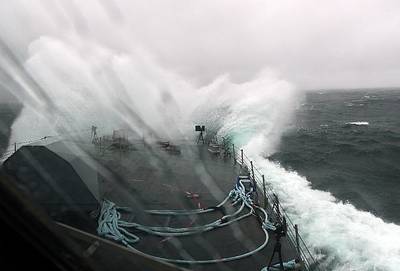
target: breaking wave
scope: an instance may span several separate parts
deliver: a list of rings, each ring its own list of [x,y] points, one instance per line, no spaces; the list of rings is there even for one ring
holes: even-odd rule
[[[368,212],[359,210],[349,203],[340,201],[328,192],[313,189],[310,182],[304,177],[293,171],[286,170],[278,164],[267,159],[263,151],[263,145],[268,141],[268,137],[257,135],[244,146],[245,151],[265,175],[267,181],[273,188],[278,195],[284,207],[294,222],[299,225],[301,234],[319,260],[323,270],[345,271],[352,270],[362,271],[377,270],[393,271],[399,270],[400,262],[400,226],[393,223],[387,223],[380,218]]]
[[[222,75],[206,86],[197,87],[178,75],[163,68],[154,61],[150,54],[140,48],[127,53],[122,53],[75,37],[65,40],[49,37],[42,37],[30,43],[27,58],[20,67],[13,67],[10,77],[22,77],[22,82],[18,82],[20,91],[18,95],[24,106],[22,113],[13,126],[12,142],[25,141],[45,135],[73,133],[95,125],[108,132],[114,129],[127,128],[135,131],[140,135],[154,135],[158,137],[171,138],[187,137],[193,134],[193,122],[204,122],[209,126],[231,123],[233,126],[224,125],[224,132],[230,132],[236,122],[249,123],[253,127],[257,123],[264,126],[264,130],[269,136],[270,150],[278,144],[280,133],[291,114],[296,95],[293,86],[281,79],[271,69],[265,69],[249,81],[242,83],[233,83],[228,75]],[[259,123],[259,115],[268,115],[264,123]],[[246,131],[249,136],[254,134],[254,128]],[[27,73],[32,80],[24,80]]]

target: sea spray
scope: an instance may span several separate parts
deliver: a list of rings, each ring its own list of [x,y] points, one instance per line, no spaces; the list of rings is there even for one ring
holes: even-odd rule
[[[211,84],[198,88],[178,75],[161,67],[149,54],[141,50],[123,54],[106,48],[99,44],[72,37],[67,41],[49,37],[42,37],[31,43],[27,60],[23,63],[25,69],[40,87],[41,91],[49,98],[49,102],[38,101],[28,97],[37,97],[34,87],[23,88],[25,94],[22,101],[25,107],[20,117],[13,126],[13,141],[18,142],[53,134],[77,132],[87,129],[95,125],[108,132],[114,129],[128,128],[142,135],[154,134],[162,138],[179,138],[191,135],[194,123],[202,122],[209,127],[220,124],[222,134],[231,131],[234,126],[225,125],[243,122],[250,123],[252,127],[258,126],[270,136],[271,147],[276,146],[286,119],[290,118],[293,107],[292,103],[296,100],[294,88],[270,69],[266,69],[247,82],[233,83],[228,75],[223,75],[216,79]],[[247,130],[248,135],[255,134],[257,130]]]
[[[93,124],[101,127],[105,131],[127,127],[142,132],[155,131],[164,136],[170,136],[169,132],[173,133],[179,130],[179,118],[186,115],[174,112],[180,110],[179,105],[174,104],[177,100],[174,96],[184,91],[189,93],[193,90],[183,81],[175,77],[166,71],[162,71],[147,58],[142,55],[127,55],[108,50],[97,44],[87,44],[86,47],[91,47],[90,53],[83,57],[79,46],[71,44],[52,38],[40,38],[31,44],[29,57],[23,65],[49,97],[56,110],[48,111],[46,106],[38,106],[35,100],[26,98],[22,100],[25,106],[20,118],[14,125],[13,140],[19,141],[62,130],[73,131],[89,128]],[[34,96],[35,88],[25,88],[26,97]],[[180,102],[185,102],[184,93]]]

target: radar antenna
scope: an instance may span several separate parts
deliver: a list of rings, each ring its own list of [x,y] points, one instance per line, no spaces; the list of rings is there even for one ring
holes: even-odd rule
[[[204,125],[200,126],[201,125],[196,125],[195,127],[195,131],[198,132],[200,132],[199,136],[197,140],[197,143],[198,145],[201,140],[203,144],[205,144],[204,135],[205,130],[205,126]]]

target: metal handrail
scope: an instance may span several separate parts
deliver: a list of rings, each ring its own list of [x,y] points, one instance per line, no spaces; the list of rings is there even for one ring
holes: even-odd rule
[[[304,269],[307,271],[320,271],[317,262],[312,254],[301,236],[296,229],[297,225],[293,223],[284,207],[280,203],[275,200],[276,195],[272,187],[265,182],[265,186],[261,189],[258,185],[257,188],[262,196],[264,194],[264,202],[267,201],[268,203],[266,207],[276,216],[278,216],[272,205],[276,204],[280,210],[280,216],[285,218],[287,223],[287,234],[289,245],[297,251],[304,265]],[[242,150],[239,152],[235,152],[233,155],[236,164],[237,163],[242,167],[246,166],[249,170],[253,169],[252,170],[254,181],[259,184],[263,184],[263,175],[262,173]],[[264,193],[264,189],[265,187],[265,195]]]
[[[61,138],[66,135],[56,134],[58,135],[47,135],[40,138],[19,142],[15,142],[8,145],[7,149],[4,150],[3,153],[0,153],[0,160],[7,157],[8,156],[17,151],[20,147],[34,143],[41,142],[39,141],[45,140],[50,138],[54,139],[55,138]],[[90,129],[83,129],[67,135],[77,134],[90,131]]]

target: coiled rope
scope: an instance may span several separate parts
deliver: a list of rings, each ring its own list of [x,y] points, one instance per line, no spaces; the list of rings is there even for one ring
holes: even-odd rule
[[[237,182],[235,186],[224,200],[215,207],[203,209],[183,210],[147,210],[146,212],[153,215],[160,215],[177,216],[208,213],[219,209],[231,199],[231,205],[234,206],[240,203],[240,207],[232,214],[225,215],[219,219],[204,225],[199,226],[175,228],[171,227],[148,226],[137,223],[121,220],[121,213],[118,211],[130,211],[130,209],[125,207],[117,207],[112,201],[104,200],[98,222],[98,227],[97,231],[99,235],[119,242],[141,254],[145,254],[154,259],[173,263],[188,264],[208,264],[238,260],[252,255],[263,249],[267,245],[269,237],[267,230],[272,226],[268,220],[268,216],[265,210],[254,204],[253,200],[255,188],[250,180],[238,178]],[[132,245],[138,242],[141,239],[127,230],[127,228],[133,229],[158,236],[169,237],[175,237],[184,236],[201,233],[226,226],[252,215],[257,216],[261,221],[261,227],[265,236],[264,242],[255,249],[245,253],[238,255],[216,259],[200,260],[170,259],[147,254],[135,249]],[[240,215],[245,208],[250,209],[247,213]],[[262,212],[262,218],[255,210]],[[250,188],[246,188],[245,183],[249,184]]]

